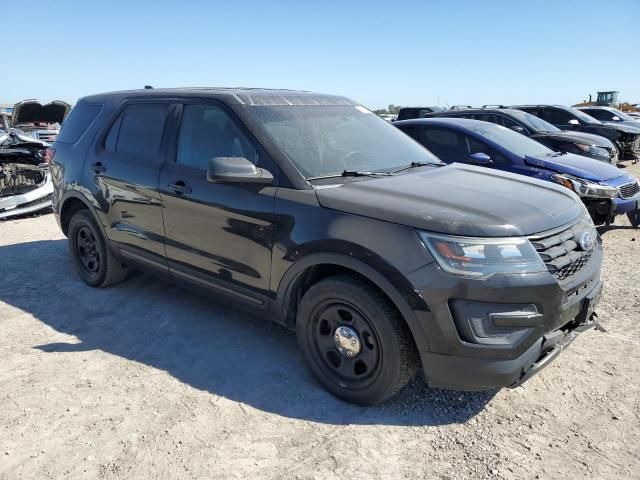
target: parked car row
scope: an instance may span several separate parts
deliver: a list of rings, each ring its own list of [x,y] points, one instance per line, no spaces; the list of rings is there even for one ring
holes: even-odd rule
[[[79,276],[90,286],[103,287],[125,280],[130,269],[148,271],[224,299],[295,330],[302,355],[318,381],[334,395],[365,406],[387,400],[411,380],[421,364],[429,385],[470,390],[520,385],[551,362],[580,332],[599,326],[595,312],[601,294],[602,243],[580,193],[615,194],[632,179],[605,162],[558,152],[503,126],[469,119],[424,119],[396,124],[419,140],[420,144],[354,101],[343,97],[285,90],[213,89],[130,90],[81,98],[48,153],[54,185],[53,209]],[[449,162],[453,151],[475,159],[471,162]],[[489,162],[511,168],[485,168]],[[588,170],[590,181],[576,180]]]
[[[640,223],[640,187],[636,178],[615,167],[618,161],[618,150],[609,140],[593,133],[561,130],[542,119],[524,110],[528,109],[540,115],[549,110],[559,108],[554,106],[532,109],[525,107],[484,106],[483,108],[456,108],[424,115],[428,120],[401,121],[393,123],[448,163],[456,162],[481,164],[491,168],[535,177],[559,183],[574,191],[582,198],[594,222],[598,225],[608,225],[614,222],[617,215],[626,215],[633,226],[638,227]],[[486,122],[498,125],[504,128],[488,128]],[[640,136],[640,128],[633,142],[637,146]],[[591,159],[613,164],[609,166],[599,164]],[[635,159],[639,150],[634,147],[632,151]],[[471,123],[456,119],[475,119]],[[547,118],[555,118],[547,112]],[[437,122],[438,118],[449,122]]]

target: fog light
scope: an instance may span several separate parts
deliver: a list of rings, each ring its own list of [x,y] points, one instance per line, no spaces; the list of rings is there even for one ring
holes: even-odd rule
[[[518,343],[543,322],[543,315],[539,313],[536,306],[532,304],[502,304],[479,302],[473,302],[465,300],[451,300],[450,305],[456,327],[460,337],[464,342],[487,345],[514,345]]]

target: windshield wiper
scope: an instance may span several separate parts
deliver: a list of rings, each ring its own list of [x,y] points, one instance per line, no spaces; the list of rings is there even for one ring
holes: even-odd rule
[[[567,154],[567,152],[562,152],[558,151],[551,154],[549,156],[553,157],[557,157],[562,156]]]
[[[314,180],[330,178],[343,177],[349,177],[372,176],[392,176],[395,174],[391,172],[377,172],[369,171],[347,170],[341,171],[343,172],[326,175],[311,177],[309,177],[305,180]]]
[[[405,166],[393,171],[394,174],[408,169],[417,168],[425,166],[435,166],[440,167],[445,165],[445,163],[444,162],[440,163],[430,162],[411,162],[409,165]]]

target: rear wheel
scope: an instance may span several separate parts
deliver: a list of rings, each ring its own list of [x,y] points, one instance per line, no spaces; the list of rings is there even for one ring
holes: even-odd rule
[[[296,327],[298,342],[307,364],[318,380],[325,388],[338,397],[350,402],[365,405],[381,403],[395,394],[413,378],[418,367],[418,355],[409,331],[399,313],[384,295],[371,285],[351,277],[341,276],[322,280],[310,288],[303,297],[298,310]]]
[[[627,215],[629,221],[633,227],[637,228],[640,224],[640,210],[633,210],[635,211],[628,212]]]
[[[74,214],[69,223],[68,234],[69,249],[77,272],[84,282],[93,287],[103,287],[120,282],[125,279],[128,273],[127,267],[109,251],[103,236],[92,215],[88,210],[80,210]]]

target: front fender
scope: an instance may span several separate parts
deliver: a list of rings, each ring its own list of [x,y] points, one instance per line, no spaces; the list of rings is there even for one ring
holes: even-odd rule
[[[417,347],[421,351],[430,351],[425,330],[415,312],[429,312],[429,308],[419,295],[414,291],[410,284],[401,273],[388,264],[384,264],[372,252],[368,252],[354,255],[354,251],[361,251],[361,246],[357,249],[346,248],[353,254],[347,256],[343,253],[348,244],[340,241],[340,251],[310,252],[300,258],[289,268],[281,279],[273,307],[276,318],[285,318],[293,289],[300,277],[312,267],[319,266],[334,266],[347,269],[365,278],[385,293],[404,318],[411,332]],[[367,263],[373,260],[376,268]]]

